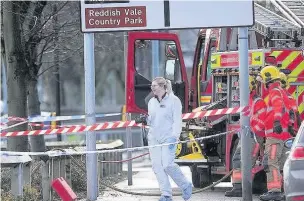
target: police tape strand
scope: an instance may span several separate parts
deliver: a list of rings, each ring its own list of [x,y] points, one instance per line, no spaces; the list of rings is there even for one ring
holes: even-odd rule
[[[77,120],[83,119],[86,118],[87,115],[75,115],[71,116],[37,116],[26,118],[16,117],[12,116],[8,117],[1,117],[1,122],[20,121],[27,121],[32,123],[39,122],[43,122],[58,121]],[[108,113],[106,114],[97,114],[96,113],[95,118],[109,117],[121,115],[124,113]]]
[[[2,128],[1,127],[1,131],[9,129],[20,125],[28,123],[28,121],[23,121],[18,123]]]
[[[201,137],[193,139],[181,141],[171,142],[173,143],[167,143],[155,145],[139,147],[127,148],[117,149],[105,150],[87,151],[83,151],[65,150],[65,152],[59,151],[36,152],[25,152],[5,151],[1,151],[1,155],[4,156],[22,156],[26,155],[31,156],[38,156],[47,155],[51,157],[61,156],[72,155],[94,154],[96,153],[101,154],[105,153],[118,152],[135,151],[139,151],[152,148],[166,146],[173,145],[181,143],[185,143],[194,141],[205,140],[214,138],[229,134],[230,133],[237,133],[241,131],[241,129],[236,129],[238,130],[227,131],[229,132],[224,132],[208,136]]]
[[[183,118],[187,119],[188,118],[196,118],[204,116],[211,116],[225,114],[231,114],[243,112],[247,115],[247,113],[249,109],[248,105],[247,107],[241,107],[227,108],[212,110],[205,110],[198,112],[194,112],[183,114]],[[2,124],[3,122],[5,123],[4,119],[8,120],[7,121],[7,122],[12,121],[27,121],[31,123],[39,122],[56,121],[76,120],[83,119],[87,116],[85,115],[75,115],[73,116],[63,116],[43,117],[44,116],[29,117],[28,119],[24,118],[11,116],[12,117],[7,117],[1,120]],[[124,114],[122,113],[110,113],[106,114],[96,114],[95,116],[96,118],[105,117],[116,116]]]
[[[79,125],[67,127],[52,129],[41,130],[23,131],[1,132],[1,137],[11,137],[15,136],[34,135],[38,135],[59,134],[63,134],[76,133],[90,131],[97,131],[102,130],[122,128],[138,126],[141,127],[144,125],[140,124],[136,124],[134,120],[132,121],[127,121],[105,122],[92,125]],[[182,119],[185,120],[205,117],[210,116],[224,115],[231,114],[242,113],[242,115],[246,114],[250,107],[247,106],[243,107],[227,108],[211,110],[207,110],[196,112],[182,114]]]

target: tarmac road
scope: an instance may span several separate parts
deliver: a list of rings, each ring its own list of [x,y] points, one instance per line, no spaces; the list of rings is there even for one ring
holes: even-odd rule
[[[139,172],[133,176],[133,185],[129,186],[127,180],[121,182],[114,186],[122,189],[135,192],[148,193],[158,193],[159,191],[157,182],[154,174],[152,170],[150,161],[148,155],[144,158],[133,162],[133,172]],[[232,188],[231,182],[224,182],[217,185],[214,189],[199,193],[193,195],[189,201],[242,201],[242,198],[228,198],[224,196],[224,192]],[[159,197],[138,196],[126,194],[114,191],[114,190],[109,189],[97,200],[110,201],[158,201]],[[191,182],[191,173],[189,167],[181,167],[182,171]],[[171,185],[174,192],[180,192],[178,188],[174,182],[170,178]],[[172,201],[183,201],[182,196],[174,196]],[[253,201],[259,201],[258,196],[253,194]],[[127,163],[123,163],[123,170],[127,172]],[[133,157],[138,155],[141,153],[134,153]],[[126,159],[126,156],[122,157]]]

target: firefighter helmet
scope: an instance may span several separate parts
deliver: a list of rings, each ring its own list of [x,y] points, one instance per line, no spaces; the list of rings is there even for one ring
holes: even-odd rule
[[[280,72],[278,68],[274,66],[267,66],[265,67],[261,70],[260,75],[264,83],[266,84],[272,81],[280,80]]]
[[[281,71],[280,75],[281,87],[285,89],[288,89],[289,88],[289,84],[287,76],[283,73]]]
[[[256,89],[256,83],[257,85],[255,77],[253,76],[249,76],[249,86],[250,92]]]

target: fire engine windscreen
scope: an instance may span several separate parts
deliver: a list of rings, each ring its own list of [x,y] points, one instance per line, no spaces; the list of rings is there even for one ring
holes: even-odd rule
[[[182,78],[182,74],[180,60],[180,52],[178,52],[176,44],[174,41],[166,40],[153,40],[139,39],[135,41],[134,55],[135,55],[134,59],[135,81],[134,85],[135,89],[135,102],[136,106],[142,109],[147,110],[147,104],[153,96],[150,88],[152,80],[156,77],[163,77],[171,81],[172,85],[172,89],[174,93],[181,101],[184,109],[185,91],[184,86],[185,88]]]
[[[156,77],[164,77],[172,81],[181,81],[181,72],[178,55],[176,49],[176,45],[174,41],[156,40],[137,40],[135,43],[135,67],[136,71],[150,81],[151,81]]]

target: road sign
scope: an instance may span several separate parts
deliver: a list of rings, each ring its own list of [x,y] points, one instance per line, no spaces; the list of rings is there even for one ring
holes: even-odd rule
[[[192,28],[231,27],[252,26],[254,23],[254,15],[253,0],[239,0],[235,1],[227,0],[195,0],[191,1],[179,0],[148,0],[144,1],[134,0],[101,0],[97,1],[93,0],[81,0],[81,14],[82,32],[97,32],[120,31],[145,30],[183,29],[188,28]]]

